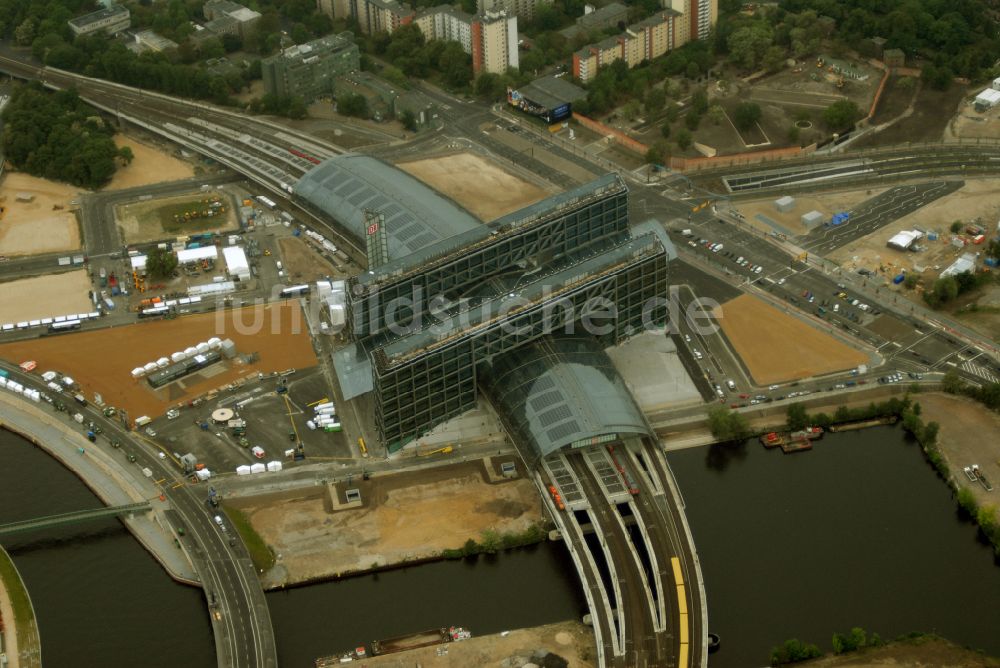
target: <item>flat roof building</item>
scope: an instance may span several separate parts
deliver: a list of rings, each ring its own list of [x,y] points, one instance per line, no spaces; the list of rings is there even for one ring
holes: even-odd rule
[[[510,16],[516,16],[524,22],[529,22],[534,18],[537,8],[542,5],[551,5],[552,0],[477,0],[477,13],[482,13],[504,11]]]
[[[508,94],[508,103],[526,113],[543,118],[548,123],[555,123],[572,116],[572,102],[586,97],[586,91],[564,79],[550,75],[535,80],[524,86]]]
[[[612,2],[604,6],[596,9],[591,6],[586,6],[592,11],[585,11],[584,15],[576,19],[575,24],[560,31],[561,35],[568,39],[572,39],[579,34],[586,34],[593,30],[602,30],[608,28],[616,27],[620,24],[624,24],[628,19],[628,7],[618,2]]]
[[[290,47],[262,61],[261,65],[264,87],[267,93],[280,96],[299,96],[307,103],[320,96],[332,94],[335,89],[335,78],[360,69],[360,52],[349,31],[315,40],[305,44]]]
[[[139,51],[141,52],[146,51],[161,52],[177,48],[179,44],[159,35],[151,30],[146,30],[135,33],[134,38]]]
[[[243,40],[249,35],[261,17],[260,13],[230,0],[208,0],[203,7],[203,13],[208,22],[205,27],[217,34],[238,34]],[[226,18],[231,19],[231,22],[221,20]]]
[[[70,20],[67,24],[75,37],[87,35],[99,32],[104,32],[110,34],[114,34],[131,27],[131,15],[127,8],[117,4],[113,4],[108,7]]]

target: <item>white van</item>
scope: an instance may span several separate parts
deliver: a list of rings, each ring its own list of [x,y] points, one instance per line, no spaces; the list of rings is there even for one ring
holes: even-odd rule
[[[731,392],[736,390],[736,384],[731,379],[726,381],[726,383]]]

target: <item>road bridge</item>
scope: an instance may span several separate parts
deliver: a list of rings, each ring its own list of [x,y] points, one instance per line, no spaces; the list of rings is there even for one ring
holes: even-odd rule
[[[203,497],[187,484],[175,484],[186,482],[167,460],[161,460],[155,451],[145,445],[117,422],[108,419],[91,405],[76,409],[89,421],[101,425],[104,437],[88,448],[106,448],[110,457],[120,458],[123,451],[135,456],[137,466],[150,469],[155,479],[164,479],[161,492],[170,504],[172,519],[187,529],[180,541],[204,587],[215,638],[217,660],[220,668],[277,668],[276,645],[266,600],[249,554],[235,532],[222,533],[216,525]],[[39,386],[39,377],[23,373],[18,367],[2,362],[2,367],[10,377],[27,386]],[[119,440],[120,449],[112,450],[110,440]],[[53,419],[66,418],[66,414],[53,413]]]
[[[136,513],[148,511],[151,505],[148,501],[135,503],[70,512],[0,525],[0,536],[58,526],[80,523],[113,516],[132,515]]]

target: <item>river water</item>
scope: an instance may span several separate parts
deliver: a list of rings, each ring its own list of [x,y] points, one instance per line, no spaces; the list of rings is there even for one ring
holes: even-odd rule
[[[721,635],[722,649],[710,659],[712,668],[766,666],[770,648],[794,637],[829,650],[831,635],[858,625],[887,639],[912,631],[933,631],[959,643],[1000,656],[1000,569],[995,565],[992,550],[978,541],[976,527],[960,518],[950,492],[899,428],[884,427],[826,436],[812,451],[786,455],[752,442],[735,449],[719,446],[675,452],[668,457],[687,504],[687,514],[701,559],[707,592],[710,630]]]
[[[697,448],[668,455],[682,491],[706,578],[711,630],[722,635],[723,649],[710,660],[712,668],[765,666],[770,648],[792,636],[827,647],[832,633],[860,625],[887,638],[913,630],[935,631],[958,642],[1000,654],[999,614],[1000,576],[990,549],[978,543],[974,526],[960,519],[947,489],[897,428],[882,428],[825,437],[812,452],[786,456],[751,443],[739,448]],[[215,665],[214,644],[201,591],[174,583],[116,520],[8,537],[5,542],[26,581],[38,614],[46,668],[82,665],[207,668]],[[440,626],[463,625],[480,634],[581,617],[585,605],[571,562],[560,545],[546,544],[493,557],[436,563],[268,594],[282,668],[307,668],[317,656],[345,651],[359,643]],[[97,506],[101,503],[78,479],[29,443],[0,430],[0,523]]]

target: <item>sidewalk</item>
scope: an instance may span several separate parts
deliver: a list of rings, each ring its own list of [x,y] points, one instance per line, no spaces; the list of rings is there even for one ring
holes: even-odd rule
[[[137,466],[127,464],[124,456],[114,457],[104,449],[110,449],[105,438],[93,444],[69,425],[64,414],[49,412],[48,404],[33,404],[7,393],[0,393],[0,426],[19,434],[43,449],[73,472],[107,505],[119,505],[151,500],[153,512],[121,519],[144,548],[152,554],[175,580],[197,585],[200,581],[188,555],[174,543],[176,535],[165,516],[170,503],[159,500],[160,488],[150,479],[145,478]]]

